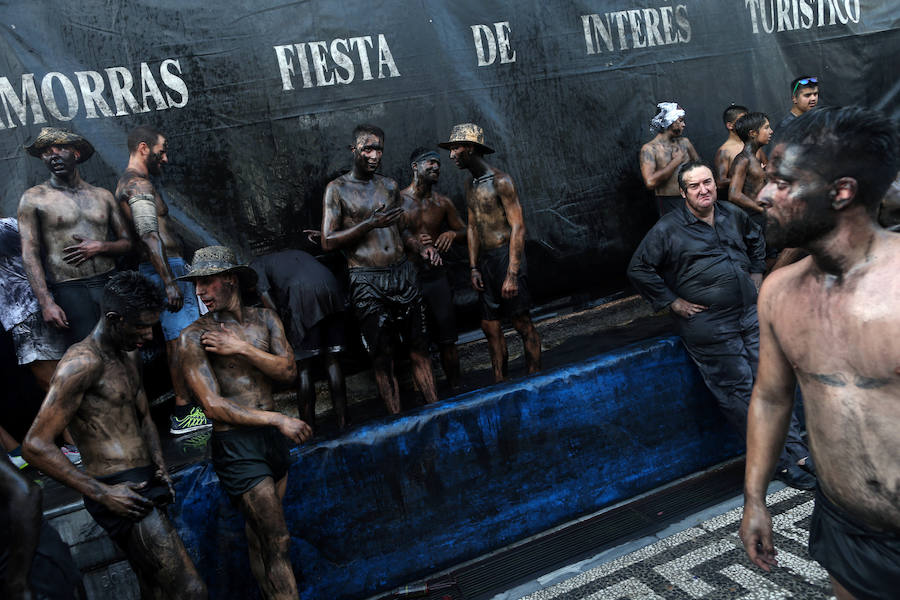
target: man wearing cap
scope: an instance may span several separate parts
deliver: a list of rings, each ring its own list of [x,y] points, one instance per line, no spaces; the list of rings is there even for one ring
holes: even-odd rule
[[[177,279],[194,282],[197,293],[210,311],[183,330],[179,339],[177,355],[190,389],[198,399],[214,427],[210,443],[213,466],[223,489],[244,515],[252,570],[265,598],[298,598],[297,586],[288,554],[290,539],[282,507],[290,463],[290,444],[304,443],[311,435],[311,429],[305,422],[274,411],[272,388],[274,382],[291,383],[297,375],[293,353],[277,314],[269,309],[243,306],[240,291],[252,289],[257,275],[250,267],[238,264],[231,250],[220,245],[199,249],[194,255],[189,273]]]
[[[776,132],[784,127],[801,115],[815,108],[818,102],[819,94],[818,77],[805,76],[794,79],[791,83],[791,91],[792,107],[788,113],[775,129]]]
[[[139,581],[143,598],[207,598],[207,590],[166,513],[166,506],[173,501],[174,488],[163,458],[160,442],[142,382],[140,359],[137,349],[150,340],[164,302],[158,287],[135,271],[123,271],[112,276],[102,292],[103,315],[87,338],[71,346],[59,363],[47,395],[23,443],[23,454],[31,464],[84,496],[84,507],[127,557]],[[68,426],[82,453],[85,471],[75,468],[53,443]]]
[[[447,253],[453,244],[466,240],[466,225],[461,220],[452,201],[447,197],[432,190],[438,181],[440,173],[440,158],[437,152],[429,148],[419,147],[413,151],[410,157],[413,179],[409,186],[400,192],[409,226],[423,244],[432,244],[442,254]],[[456,347],[457,335],[453,294],[444,264],[436,266],[418,259],[418,255],[411,254],[411,258],[418,264],[421,290],[436,330],[432,332],[440,348],[441,363],[450,388],[456,388],[459,384],[460,372],[458,351]]]
[[[395,181],[376,173],[383,154],[384,131],[374,125],[358,125],[353,132],[353,143],[350,147],[353,158],[352,170],[328,183],[323,199],[322,246],[324,250],[343,249],[348,261],[351,299],[360,327],[363,343],[371,358],[377,387],[389,413],[396,414],[401,410],[398,382],[394,373],[393,352],[396,336],[409,346],[413,375],[417,387],[429,404],[438,401],[429,354],[425,308],[418,286],[415,266],[406,258],[405,247],[433,265],[441,264],[440,255],[433,244],[424,244],[408,229]]]
[[[522,209],[512,178],[506,173],[489,165],[483,155],[495,152],[484,144],[483,129],[472,122],[453,126],[449,141],[440,143],[440,147],[450,150],[450,157],[460,169],[467,169],[473,177],[466,185],[466,195],[468,219],[467,236],[472,287],[480,293],[482,317],[481,325],[488,341],[494,377],[497,382],[505,380],[508,374],[508,352],[500,321],[501,316],[509,319],[522,338],[527,372],[531,374],[540,370],[541,362],[540,338],[530,318],[531,299],[527,283],[527,265],[524,252],[525,227]]]
[[[25,148],[29,154],[42,160],[50,172],[50,179],[25,191],[18,206],[18,221],[22,242],[23,263],[30,284],[40,305],[44,321],[62,330],[68,346],[89,335],[101,315],[100,303],[104,286],[115,268],[114,256],[126,253],[131,247],[127,226],[110,192],[86,183],[79,175],[77,165],[89,159],[94,151],[92,145],[80,135],[60,129],[45,126],[32,144]],[[109,229],[115,236],[115,240],[107,240]]]
[[[655,136],[651,141],[643,145],[640,152],[640,169],[645,186],[655,194],[659,216],[680,208],[683,204],[683,199],[680,193],[677,177],[678,168],[686,162],[699,160],[699,156],[688,138],[683,136],[685,125],[685,111],[674,102],[662,102],[657,105],[660,112],[651,120],[650,127]]]
[[[149,176],[160,176],[164,164],[168,163],[166,138],[150,126],[139,126],[128,133],[127,146],[130,154],[127,168],[118,181],[115,197],[131,228],[141,261],[137,270],[162,287],[167,295],[168,310],[163,312],[160,317],[175,400],[173,413],[170,417],[170,434],[183,434],[212,426],[198,407],[191,405],[181,369],[174,358],[177,342],[181,330],[199,317],[199,307],[193,287],[189,282],[176,282],[175,277],[186,274],[186,266],[181,254],[181,246],[168,215],[168,206],[156,189]]]

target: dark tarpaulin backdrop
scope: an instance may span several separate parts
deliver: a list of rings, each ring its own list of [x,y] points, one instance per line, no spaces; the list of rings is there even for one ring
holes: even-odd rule
[[[408,157],[413,147],[445,140],[454,122],[474,121],[484,126],[487,143],[498,150],[490,160],[513,176],[525,211],[532,285],[543,298],[623,284],[626,260],[656,215],[639,177],[637,157],[657,101],[676,100],[687,110],[687,134],[708,161],[726,135],[719,116],[731,101],[766,111],[777,124],[789,107],[789,80],[802,73],[821,77],[821,104],[866,104],[897,113],[896,57],[900,54],[900,14],[889,0],[848,0],[516,1],[325,2],[124,0],[69,3],[42,1],[0,3],[0,209],[11,216],[23,191],[48,177],[45,168],[21,148],[44,125],[67,126],[91,139],[98,153],[80,169],[88,182],[112,189],[127,160],[125,137],[131,127],[148,122],[168,135],[170,162],[161,182],[192,247],[216,240],[236,247],[245,260],[265,250],[304,245],[302,229],[319,227],[323,187],[349,165],[349,134],[356,122],[373,122],[388,133],[382,173],[408,184]],[[440,189],[464,209],[463,176],[445,154]],[[110,92],[116,83],[123,88],[123,71],[133,79],[134,106]],[[27,91],[29,77],[45,123],[37,122]],[[293,71],[286,91],[278,56]],[[305,55],[310,87],[305,87],[300,54]],[[85,103],[85,84],[96,96]],[[142,78],[142,62],[151,79]]]

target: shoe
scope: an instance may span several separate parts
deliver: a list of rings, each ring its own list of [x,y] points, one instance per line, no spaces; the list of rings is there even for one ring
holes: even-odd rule
[[[170,433],[174,435],[179,435],[210,427],[212,427],[212,423],[209,422],[202,410],[195,405],[186,416],[180,419],[174,416],[170,416]]]
[[[63,454],[69,459],[72,464],[77,466],[81,464],[82,460],[80,452],[77,447],[71,444],[64,444],[60,449]]]
[[[24,469],[28,466],[28,462],[20,455],[8,454],[8,458],[13,464],[15,466],[20,470]]]
[[[773,478],[778,480],[793,488],[803,490],[815,490],[817,483],[816,477],[808,473],[799,466],[792,462],[788,465],[779,465]]]

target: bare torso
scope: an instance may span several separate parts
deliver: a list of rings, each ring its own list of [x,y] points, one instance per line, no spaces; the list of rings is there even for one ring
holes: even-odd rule
[[[123,212],[130,217],[130,210],[128,206],[128,201],[135,193],[140,193],[139,188],[148,186],[153,188],[153,195],[157,210],[159,235],[168,257],[180,257],[182,253],[180,241],[172,228],[171,222],[168,217],[169,211],[167,205],[160,195],[152,185],[150,179],[141,174],[131,170],[126,170],[118,181],[115,194],[115,198]],[[150,258],[146,248],[143,244],[136,244],[141,262],[148,262]],[[137,239],[131,218],[127,219],[133,238]]]
[[[373,212],[382,207],[389,209],[400,206],[400,202],[397,183],[392,179],[376,174],[369,180],[356,179],[349,173],[330,182],[326,191],[326,206],[334,206],[336,231],[348,229],[366,220]],[[399,225],[395,223],[388,226],[375,228],[368,232],[357,244],[343,248],[350,267],[383,267],[400,261],[404,255],[404,247]]]
[[[204,352],[219,388],[219,394],[237,406],[269,411],[274,410],[274,402],[272,394],[272,380],[245,359],[238,355],[222,355],[211,352]],[[285,349],[277,345],[271,334],[272,326],[271,319],[278,319],[274,312],[268,309],[244,307],[245,314],[243,324],[230,317],[223,319],[221,313],[212,312],[205,314],[183,331],[182,335],[187,337],[191,344],[201,345],[200,337],[204,332],[219,330],[223,324],[241,339],[268,353],[283,354]],[[220,431],[241,427],[220,421],[214,421],[214,429]]]
[[[63,249],[78,243],[73,236],[94,240],[108,240],[113,218],[111,211],[117,210],[111,194],[107,190],[93,186],[82,181],[74,188],[57,188],[48,181],[27,190],[23,196],[20,205],[32,209],[36,217],[43,259],[44,276],[48,282],[59,282],[86,278],[111,271],[116,266],[113,257],[100,253],[77,266],[63,261]]]
[[[729,179],[732,178],[735,168],[742,162],[746,162],[746,168],[742,190],[743,194],[749,198],[755,201],[760,191],[766,184],[766,175],[763,167],[756,155],[750,152],[746,149],[742,149],[734,158],[728,172]]]
[[[783,269],[772,297],[773,314],[772,329],[782,350],[797,376],[804,398],[810,441],[820,484],[827,496],[856,517],[876,528],[900,533],[900,316],[900,235],[883,232],[877,237],[870,253],[871,259],[847,273],[841,284],[815,270],[810,257]]]
[[[152,458],[140,426],[136,405],[136,399],[141,386],[137,353],[119,354],[102,351],[90,337],[72,346],[61,361],[59,368],[66,362],[76,362],[93,371],[89,387],[84,391],[82,401],[68,425],[70,431],[81,453],[87,473],[95,477],[108,475],[136,467],[152,465]]]
[[[728,175],[731,164],[735,156],[743,150],[744,144],[740,139],[736,139],[729,137],[717,151],[714,160],[714,165],[718,184],[720,192],[725,190],[727,195],[727,190],[729,177]]]
[[[647,151],[651,153],[655,161],[656,169],[662,169],[672,161],[673,153],[678,149],[682,149],[684,157],[682,164],[691,160],[691,155],[693,148],[687,137],[677,137],[670,140],[659,138],[652,140],[643,146],[642,151]],[[681,195],[677,180],[677,167],[669,178],[655,187],[653,192],[658,196],[676,196]]]
[[[509,243],[512,230],[504,207],[496,187],[498,181],[502,179],[509,179],[509,175],[491,166],[489,175],[470,181],[467,185],[467,201],[470,217],[477,233],[480,249],[487,250],[500,247]]]

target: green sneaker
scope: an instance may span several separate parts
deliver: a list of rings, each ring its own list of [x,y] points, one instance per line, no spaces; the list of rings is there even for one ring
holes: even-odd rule
[[[180,420],[173,415],[170,416],[170,433],[174,435],[179,435],[210,427],[212,427],[212,423],[209,422],[205,415],[199,407],[194,406],[188,414]]]

